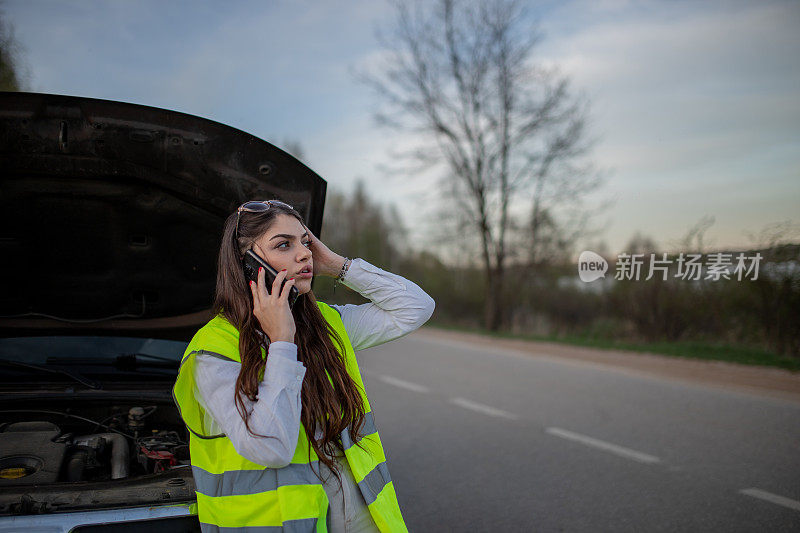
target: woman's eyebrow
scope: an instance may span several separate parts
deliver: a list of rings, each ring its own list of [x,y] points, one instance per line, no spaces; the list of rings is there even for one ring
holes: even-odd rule
[[[277,238],[280,238],[293,239],[297,237],[295,235],[285,234],[278,234],[269,239],[271,240],[270,241]],[[300,236],[301,240],[304,237],[308,236],[308,232],[305,232],[304,234]]]

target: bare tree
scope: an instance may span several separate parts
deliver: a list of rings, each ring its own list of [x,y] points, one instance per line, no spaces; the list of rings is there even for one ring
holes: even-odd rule
[[[518,0],[416,2],[399,0],[395,4],[396,19],[389,34],[379,35],[389,58],[379,70],[361,74],[362,80],[374,87],[389,107],[375,116],[382,125],[419,134],[420,145],[407,152],[409,159],[425,168],[443,163],[446,170],[443,191],[464,223],[477,234],[486,281],[485,324],[489,330],[497,330],[502,321],[502,296],[509,251],[509,235],[517,226],[512,205],[526,199],[532,204],[533,229],[553,211],[554,203],[543,203],[547,196],[569,203],[599,185],[599,181],[589,176],[591,168],[572,165],[590,146],[585,140],[586,101],[572,96],[566,78],[555,69],[534,62],[534,50],[541,37],[537,31],[524,25],[524,13]]]
[[[753,247],[765,249],[773,249],[780,246],[792,243],[800,243],[800,224],[794,223],[791,219],[767,224],[757,233],[749,232],[744,232]]]
[[[2,9],[2,4],[0,4],[0,91],[16,91],[25,90],[27,86],[28,75],[26,65],[24,65],[21,58],[22,54],[21,48],[15,34],[13,24],[5,20],[6,16]]]
[[[691,227],[687,231],[684,235],[678,242],[680,251],[703,253],[707,248],[710,242],[704,240],[707,232],[715,222],[715,217],[712,215],[704,215]]]
[[[625,247],[624,252],[631,254],[645,254],[645,255],[658,252],[658,246],[652,238],[638,231],[636,231]]]

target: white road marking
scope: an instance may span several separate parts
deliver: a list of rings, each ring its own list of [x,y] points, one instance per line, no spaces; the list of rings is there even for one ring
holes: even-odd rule
[[[624,447],[579,434],[555,427],[547,427],[546,432],[554,435],[608,451],[615,454],[643,463],[657,463],[661,460],[654,456],[640,452]]]
[[[739,492],[746,495],[757,498],[779,505],[798,511],[800,511],[800,501],[795,500],[768,492],[757,488],[741,489]]]
[[[449,401],[454,404],[469,409],[492,416],[501,417],[511,419],[518,419],[517,415],[498,409],[478,403],[462,398],[451,398]]]
[[[429,391],[426,387],[413,383],[398,379],[390,376],[384,375],[379,375],[379,379],[384,382],[393,385],[413,391],[422,393],[426,393]]]

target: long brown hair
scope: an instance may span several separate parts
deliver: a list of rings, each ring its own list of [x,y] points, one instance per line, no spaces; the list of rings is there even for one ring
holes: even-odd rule
[[[332,444],[342,448],[340,433],[349,426],[354,441],[363,449],[357,435],[364,422],[365,408],[358,386],[346,370],[342,340],[321,314],[312,291],[299,296],[292,309],[296,326],[295,343],[298,348],[298,360],[307,368],[301,391],[301,420],[311,445],[321,461],[332,470],[341,485],[341,480],[334,461],[322,450],[331,450]],[[261,354],[261,327],[253,312],[252,294],[242,268],[241,256],[269,229],[279,214],[293,216],[306,227],[299,213],[292,209],[273,204],[266,212],[242,212],[239,220],[238,243],[235,235],[237,212],[232,213],[225,222],[218,261],[217,279],[213,312],[224,316],[239,331],[239,350],[241,357],[241,367],[236,384],[236,406],[250,434],[259,436],[251,430],[244,402],[245,397],[252,401],[257,399],[260,372],[264,369],[266,361]],[[323,437],[317,442],[315,434],[318,424],[323,430]]]

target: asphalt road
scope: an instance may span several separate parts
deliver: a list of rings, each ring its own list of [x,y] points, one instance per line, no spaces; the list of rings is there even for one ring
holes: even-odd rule
[[[628,373],[622,370],[582,362],[536,357],[506,349],[493,349],[416,334],[357,353],[377,427],[381,434],[398,498],[410,531],[444,531],[614,531],[800,531],[800,403]]]

